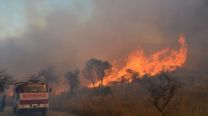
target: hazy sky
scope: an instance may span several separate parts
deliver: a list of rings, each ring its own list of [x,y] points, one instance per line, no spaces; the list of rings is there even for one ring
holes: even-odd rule
[[[90,58],[98,58],[108,60],[121,60],[125,58],[130,51],[139,48],[143,48],[149,53],[165,47],[173,47],[177,48],[177,40],[180,33],[185,33],[189,47],[189,56],[188,61],[185,67],[191,70],[203,70],[205,73],[208,66],[207,62],[208,56],[206,52],[208,49],[208,2],[205,0],[0,0],[0,67],[8,69],[11,73],[23,76],[30,75],[38,71],[47,66],[53,66],[60,70],[67,70],[73,68],[80,67]]]
[[[1,30],[1,36],[0,34],[1,39],[5,39],[7,37],[17,37],[27,33],[27,30],[32,26],[39,27],[37,28],[43,29],[47,27],[47,17],[57,10],[61,10],[73,13],[75,15],[77,15],[79,21],[81,22],[87,20],[90,16],[92,11],[91,2],[90,0],[60,0],[28,0],[0,0],[0,12],[1,18],[0,22]]]

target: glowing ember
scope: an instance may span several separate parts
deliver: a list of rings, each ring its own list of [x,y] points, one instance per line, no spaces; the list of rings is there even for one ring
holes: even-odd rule
[[[129,54],[126,64],[123,68],[120,68],[120,69],[115,66],[114,65],[112,73],[109,76],[105,77],[103,81],[103,85],[108,85],[112,82],[118,82],[122,80],[124,78],[130,82],[132,81],[132,78],[129,76],[125,76],[123,75],[127,75],[128,71],[126,70],[131,70],[137,72],[140,76],[141,77],[145,75],[148,75],[153,76],[162,72],[167,72],[174,71],[175,69],[184,65],[186,61],[188,52],[185,38],[182,34],[179,38],[179,40],[180,48],[177,50],[171,49],[169,48],[158,51],[154,53],[149,56],[145,56],[144,51],[142,50],[136,50]],[[95,85],[96,86],[100,85],[99,84],[98,81]],[[89,85],[89,87],[94,87],[91,85]]]

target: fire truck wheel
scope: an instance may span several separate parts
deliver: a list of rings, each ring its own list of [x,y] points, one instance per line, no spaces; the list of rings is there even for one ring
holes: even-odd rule
[[[16,107],[17,106],[13,107],[13,113],[17,113],[17,112],[16,109],[17,111]]]
[[[47,116],[47,110],[44,110],[41,112],[41,116]]]
[[[17,116],[22,116],[22,113],[21,112],[17,112]]]

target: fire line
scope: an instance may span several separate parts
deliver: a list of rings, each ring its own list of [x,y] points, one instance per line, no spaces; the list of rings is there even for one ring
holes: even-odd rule
[[[158,74],[162,72],[171,72],[184,65],[187,59],[187,55],[188,51],[185,37],[184,35],[180,35],[178,42],[180,46],[178,50],[173,49],[169,48],[163,49],[156,52],[148,56],[145,55],[143,50],[136,50],[130,53],[128,56],[125,66],[121,68],[119,68],[115,66],[113,66],[111,74],[105,77],[104,76],[103,85],[108,85],[113,82],[118,82],[124,78],[130,82],[132,81],[132,78],[129,76],[123,76],[128,74],[127,70],[132,70],[138,73],[142,79],[142,76],[147,75],[153,76]],[[99,82],[96,82],[95,85],[96,87],[99,86]],[[90,84],[88,87],[92,87],[94,86]]]

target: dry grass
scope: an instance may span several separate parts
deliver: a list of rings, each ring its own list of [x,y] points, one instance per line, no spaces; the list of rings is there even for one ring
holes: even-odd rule
[[[151,102],[148,93],[138,85],[130,87],[127,86],[123,87],[124,86],[111,87],[111,91],[106,94],[100,94],[92,90],[84,90],[80,91],[75,95],[65,95],[54,98],[55,100],[51,100],[53,110],[62,110],[70,112],[79,116],[160,116],[160,114]],[[170,102],[166,108],[164,113],[168,116],[208,116],[208,89],[204,86],[191,86],[193,87],[180,89]],[[61,100],[63,102],[60,102],[60,98]]]

